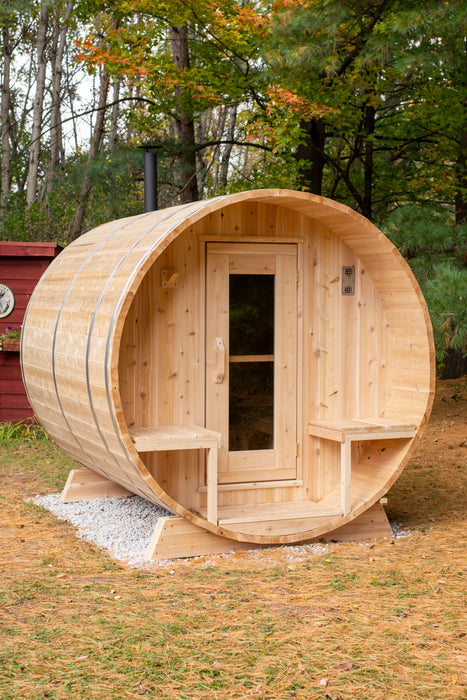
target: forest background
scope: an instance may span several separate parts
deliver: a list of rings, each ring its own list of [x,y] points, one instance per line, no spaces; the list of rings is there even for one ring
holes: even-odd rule
[[[349,205],[380,226],[408,260],[427,299],[433,324],[439,369],[443,378],[455,378],[467,372],[467,52],[465,1],[459,0],[83,0],[0,0],[1,62],[1,159],[0,240],[56,241],[64,246],[99,223],[143,212],[143,149],[149,146],[157,151],[159,208],[227,193],[266,187],[283,187],[313,192]]]

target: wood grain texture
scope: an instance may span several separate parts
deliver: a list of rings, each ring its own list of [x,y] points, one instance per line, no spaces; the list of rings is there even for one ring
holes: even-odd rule
[[[22,351],[23,374],[33,408],[51,435],[78,461],[126,489],[164,507],[212,533],[257,543],[294,542],[320,535],[357,518],[384,494],[405,466],[429,416],[434,390],[434,347],[426,304],[408,266],[388,239],[365,218],[338,203],[305,193],[277,190],[261,190],[220,197],[103,224],[68,246],[44,275],[31,300],[25,317]],[[253,521],[243,531],[234,523],[216,527],[202,514],[214,509],[212,489],[208,500],[204,450],[138,451],[130,436],[132,429],[190,425],[210,428],[213,409],[206,402],[206,388],[217,369],[216,349],[206,343],[223,310],[221,289],[213,302],[205,284],[212,274],[206,263],[206,246],[221,243],[227,252],[235,245],[251,246],[251,260],[232,257],[232,264],[243,270],[257,269],[260,256],[268,269],[271,247],[292,245],[298,251],[296,299],[297,332],[291,318],[285,322],[279,348],[284,365],[290,364],[291,348],[295,344],[295,379],[276,377],[283,400],[276,400],[276,429],[294,430],[298,466],[295,480],[285,470],[259,484],[249,471],[254,465],[242,456],[236,485],[221,484],[217,489],[217,508],[260,508],[271,503],[290,510],[291,516],[276,527],[273,520]],[[357,420],[369,417],[415,426],[413,434],[385,440],[385,435],[362,435],[351,443],[350,489],[341,489],[341,458],[339,441],[322,439],[308,430],[309,422]],[[350,511],[344,516],[317,518],[293,517],[293,510],[300,503],[330,504],[337,509],[344,498]],[[342,266],[355,265],[355,295],[341,296]],[[285,290],[281,298],[284,317],[290,316],[292,294]],[[176,286],[161,286],[162,271],[170,271]],[[223,472],[225,433],[219,453],[219,474]],[[217,254],[228,271],[230,252]],[[289,389],[296,395],[292,406]]]
[[[97,473],[87,468],[79,469],[71,470],[61,494],[61,503],[67,503],[78,502],[97,499],[98,498],[121,497],[127,497],[133,494],[119,485]]]
[[[151,560],[166,560],[239,551],[251,550],[255,548],[252,544],[229,539],[208,532],[179,517],[159,518],[146,553],[147,558]],[[392,537],[393,533],[383,506],[378,502],[365,513],[356,518],[350,523],[326,534],[318,541],[331,542],[342,542],[375,540]],[[313,540],[301,544],[310,544],[317,540]]]

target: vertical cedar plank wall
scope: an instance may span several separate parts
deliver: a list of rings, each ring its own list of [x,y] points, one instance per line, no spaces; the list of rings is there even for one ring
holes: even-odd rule
[[[168,249],[161,254],[144,278],[127,316],[122,337],[119,379],[123,410],[129,426],[184,425],[204,425],[204,315],[201,315],[202,303],[198,240],[189,231],[175,240]],[[181,452],[149,453],[143,456],[143,460],[164,491],[177,494],[177,499],[188,508],[199,507],[198,450]],[[165,289],[161,287],[161,270],[174,270],[180,273],[177,287]],[[183,468],[177,463],[183,458]]]
[[[287,208],[248,202],[234,205],[210,215],[178,237],[158,259],[144,279],[127,316],[122,339],[119,381],[124,412],[130,425],[204,424],[205,384],[204,365],[204,271],[200,241],[204,236],[287,237],[303,239],[303,255],[300,279],[303,286],[303,363],[299,369],[301,392],[302,437],[299,452],[303,470],[303,485],[270,488],[219,490],[219,505],[311,499],[318,500],[338,486],[340,451],[339,444],[306,436],[306,424],[311,419],[336,419],[379,415],[383,411],[390,380],[390,337],[385,321],[383,303],[363,265],[340,239],[325,226]],[[180,469],[178,453],[156,453],[144,455],[143,459],[158,483],[188,508],[204,507],[205,494],[199,491],[198,452],[181,454],[192,463]],[[341,296],[341,267],[355,264],[357,282],[355,296]],[[165,269],[179,272],[178,287],[161,288],[161,272]]]

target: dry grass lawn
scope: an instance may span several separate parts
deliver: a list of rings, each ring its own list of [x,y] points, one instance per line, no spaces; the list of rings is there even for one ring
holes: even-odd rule
[[[0,696],[2,700],[57,698],[104,700],[141,697],[174,700],[196,700],[236,698],[367,700],[467,698],[466,537],[467,378],[440,383],[431,421],[412,461],[389,494],[388,515],[407,532],[404,537],[370,543],[332,544],[325,553],[313,554],[282,548],[173,562],[147,570],[125,568],[88,543],[78,539],[72,527],[23,499],[31,495],[59,490],[72,463],[49,442],[29,440],[9,441],[0,447],[0,606]]]

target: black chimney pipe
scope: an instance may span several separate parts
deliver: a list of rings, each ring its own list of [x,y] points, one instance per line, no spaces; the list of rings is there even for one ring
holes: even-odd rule
[[[144,208],[145,212],[153,211],[158,209],[157,169],[157,151],[151,149],[151,147],[145,147],[144,158]]]

